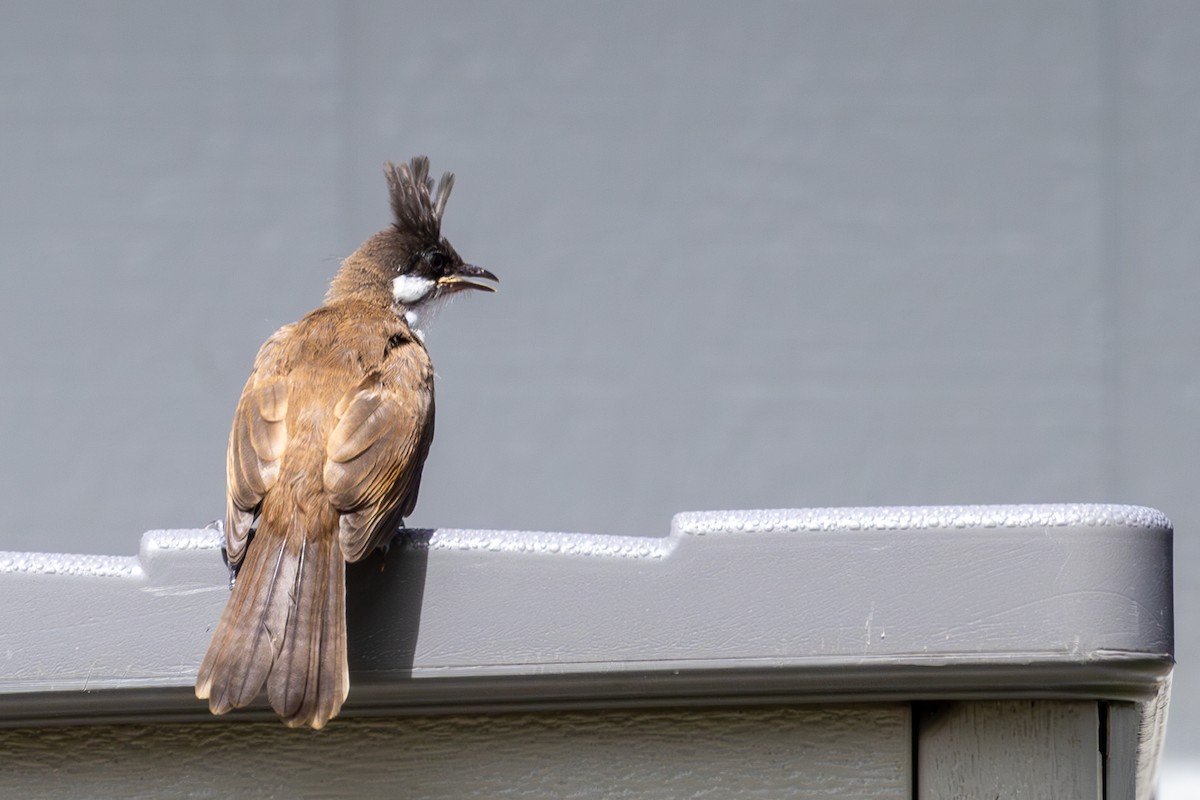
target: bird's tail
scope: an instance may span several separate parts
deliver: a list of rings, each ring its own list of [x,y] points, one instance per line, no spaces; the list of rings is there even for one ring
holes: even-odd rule
[[[289,727],[308,725],[317,730],[338,713],[349,691],[345,625],[345,567],[334,524],[317,531],[305,530],[297,512],[287,525],[270,524],[265,514],[250,546],[197,677],[196,697],[209,700],[210,710],[217,715],[251,703],[266,683],[269,704]]]

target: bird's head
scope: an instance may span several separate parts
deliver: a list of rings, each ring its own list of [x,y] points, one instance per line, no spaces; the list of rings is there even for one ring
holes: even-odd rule
[[[467,289],[496,291],[492,284],[499,279],[488,270],[466,263],[441,234],[442,216],[454,182],[453,174],[445,173],[435,188],[426,156],[417,156],[408,163],[384,165],[395,220],[390,227],[374,235],[346,260],[330,288],[328,303],[347,297],[371,301],[385,300],[416,329],[418,319],[427,322],[432,312],[449,296]]]

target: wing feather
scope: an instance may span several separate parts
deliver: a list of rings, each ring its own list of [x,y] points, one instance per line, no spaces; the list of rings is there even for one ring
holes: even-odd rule
[[[227,516],[225,529],[227,552],[231,564],[239,564],[243,556],[250,529],[266,494],[277,482],[282,458],[287,446],[288,436],[286,421],[289,396],[289,382],[281,372],[280,353],[293,326],[285,326],[268,340],[260,350],[235,412],[227,456]]]
[[[420,368],[428,363],[423,348],[413,342],[407,358],[401,353],[380,371],[372,373],[343,397],[336,407],[341,413],[328,439],[323,477],[331,502],[341,514],[339,527],[342,552],[348,561],[357,561],[391,537],[400,521],[414,507],[422,470],[433,435],[433,397],[432,374]],[[414,366],[414,359],[418,352],[422,360]]]
[[[330,435],[327,446],[327,456],[330,461],[343,464],[357,458],[389,432],[389,426],[395,422],[393,409],[386,405],[376,378],[371,386],[352,390],[353,395],[344,412]]]

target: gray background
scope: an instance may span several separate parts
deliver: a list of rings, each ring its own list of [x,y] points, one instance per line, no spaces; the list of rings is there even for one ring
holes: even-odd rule
[[[1167,762],[1178,775],[1200,751],[1200,573],[1200,509],[1193,466],[1200,439],[1200,377],[1193,354],[1200,329],[1200,6],[1188,2],[828,3],[676,4],[118,3],[0,3],[0,467],[0,549],[132,554],[143,529],[200,525],[223,512],[224,450],[231,410],[261,340],[319,303],[339,260],[389,220],[380,163],[423,152],[459,177],[443,230],[463,255],[502,276],[500,294],[465,298],[443,313],[429,338],[438,373],[438,432],[413,525],[665,533],[673,511],[700,508],[1062,501],[1132,502],[1163,508],[1177,525],[1178,669]]]

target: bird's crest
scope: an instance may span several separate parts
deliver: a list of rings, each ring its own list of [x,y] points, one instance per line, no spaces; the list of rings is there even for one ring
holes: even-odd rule
[[[453,174],[445,172],[434,191],[434,180],[429,175],[429,159],[424,156],[416,156],[408,163],[395,164],[389,161],[384,165],[396,227],[403,232],[410,233],[428,241],[440,240],[440,227],[444,209],[454,183]]]

